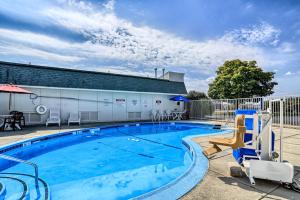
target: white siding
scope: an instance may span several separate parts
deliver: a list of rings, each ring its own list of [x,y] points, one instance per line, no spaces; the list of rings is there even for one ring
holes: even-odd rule
[[[68,116],[69,118],[69,113],[73,112],[74,113],[78,113],[79,109],[79,101],[77,100],[79,96],[77,91],[67,90],[62,90],[61,95],[62,99],[61,100],[61,112],[62,122],[67,122]]]
[[[113,114],[112,110],[113,108],[113,104],[112,93],[110,92],[101,92],[97,95],[99,95],[98,99],[99,99],[98,105],[99,111],[98,109],[99,115],[99,121],[103,122],[112,121],[113,121]]]
[[[141,106],[142,116],[142,120],[146,120],[150,119],[150,112],[153,108],[153,103],[152,101],[153,95],[147,94],[141,94]]]
[[[97,91],[77,89],[61,89],[43,88],[33,87],[35,88],[28,87],[27,89],[33,92],[40,97],[36,99],[30,99],[30,95],[22,94],[12,94],[12,105],[11,110],[17,110],[25,113],[26,120],[29,124],[44,123],[48,117],[49,113],[48,111],[45,115],[38,115],[35,110],[37,105],[44,105],[49,109],[58,109],[61,113],[62,122],[66,123],[70,112],[81,113],[82,122],[97,122],[119,121],[142,120],[150,120],[150,112],[152,109],[157,110],[166,110],[183,109],[183,104],[179,107],[176,102],[168,100],[171,96],[164,94],[141,93],[113,91]],[[0,93],[0,114],[8,114],[8,99],[9,95],[4,93]]]
[[[113,96],[113,121],[123,121],[127,120],[127,116],[126,99],[126,94],[122,93],[114,93]]]

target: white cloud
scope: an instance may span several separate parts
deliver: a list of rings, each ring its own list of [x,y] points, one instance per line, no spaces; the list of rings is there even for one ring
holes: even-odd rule
[[[43,47],[47,49],[55,48],[59,50],[64,50],[63,55],[75,54],[89,58],[114,59],[132,62],[147,66],[154,66],[193,67],[204,70],[209,70],[210,67],[219,65],[225,61],[223,60],[236,58],[245,59],[265,60],[261,49],[254,47],[250,47],[227,40],[223,37],[218,39],[201,42],[197,42],[183,39],[172,34],[154,29],[146,26],[138,27],[127,21],[118,18],[112,13],[107,13],[95,12],[89,13],[70,10],[66,10],[61,8],[52,7],[44,12],[49,18],[51,16],[53,22],[65,27],[83,34],[88,40],[83,43],[71,43],[44,35],[34,33],[4,29],[0,29],[1,35],[7,41],[21,42],[29,46],[38,47]]]
[[[287,59],[280,57],[274,57],[272,53],[266,51],[259,45],[278,45],[280,31],[271,25],[266,23],[231,31],[220,37],[211,40],[201,41],[188,40],[177,36],[171,33],[153,28],[148,26],[138,26],[127,20],[121,18],[116,15],[114,9],[114,0],[108,1],[99,7],[82,1],[70,0],[58,0],[60,6],[53,4],[32,11],[31,14],[42,21],[50,23],[52,25],[60,26],[73,32],[80,34],[86,38],[86,42],[71,42],[43,34],[2,28],[0,31],[0,41],[5,41],[0,43],[0,54],[11,55],[25,55],[37,57],[46,60],[54,59],[62,62],[61,66],[68,65],[63,62],[71,62],[79,66],[83,63],[77,64],[81,61],[98,60],[109,60],[118,61],[116,65],[106,66],[101,65],[95,70],[105,71],[109,70],[115,73],[127,73],[139,75],[146,71],[146,75],[152,75],[152,70],[154,66],[161,66],[175,70],[188,72],[187,85],[188,89],[196,89],[207,90],[207,86],[212,78],[202,80],[192,77],[191,71],[208,77],[213,75],[216,67],[220,65],[226,60],[230,59],[257,60],[260,65],[267,66],[271,66],[282,65]]]
[[[0,28],[0,36],[1,40],[6,42],[7,43],[9,42],[16,43],[20,44],[21,43],[25,45],[39,47],[45,47],[49,48],[62,49],[71,48],[72,44],[63,40],[62,40],[42,34],[35,33],[27,31],[21,31],[9,29]]]
[[[61,3],[59,4],[63,6],[64,5],[68,5],[70,7],[74,7],[78,9],[85,10],[92,10],[92,4],[86,1],[78,0],[57,0],[57,2]]]
[[[296,51],[296,49],[292,43],[288,42],[283,42],[278,48],[279,52],[288,53],[292,53]]]
[[[287,76],[295,75],[296,73],[289,71],[284,74]]]
[[[215,76],[211,76],[207,78],[206,81],[208,84],[213,82],[215,78]]]
[[[113,11],[114,11],[115,0],[112,0],[108,1],[108,2],[104,4],[104,6],[107,10],[112,12]]]
[[[113,11],[114,1],[110,1],[104,5],[106,9],[96,11],[92,8],[86,9],[79,9],[75,6],[68,9],[56,7],[52,7],[40,12],[50,19],[55,24],[83,34],[89,41],[85,43],[89,50],[95,52],[92,54],[105,58],[107,55],[111,59],[116,59],[134,62],[147,66],[161,66],[194,67],[204,70],[208,70],[211,66],[215,66],[219,65],[228,59],[238,58],[247,60],[250,59],[255,59],[259,61],[266,61],[267,59],[262,50],[254,46],[249,46],[245,43],[260,43],[268,42],[274,44],[278,39],[279,31],[270,25],[265,23],[257,26],[253,26],[252,29],[246,29],[236,30],[228,33],[223,37],[208,41],[198,42],[184,39],[167,32],[162,31],[146,26],[136,26],[129,21],[117,17]],[[270,59],[269,62],[275,62]],[[104,52],[109,52],[108,55]]]
[[[265,22],[261,23],[261,24],[248,27],[249,28],[243,28],[231,31],[227,33],[223,38],[232,42],[236,42],[247,45],[264,44],[276,46],[278,44],[279,40],[279,36],[281,32],[280,30],[269,24]]]
[[[203,92],[207,93],[208,89],[208,84],[209,84],[213,81],[215,77],[210,77],[206,79],[192,78],[187,77],[186,79],[185,77],[186,86],[188,90],[194,90]]]
[[[2,45],[0,47],[0,55],[13,55],[28,56],[40,58],[46,60],[50,60],[62,62],[76,62],[81,60],[81,58],[74,56],[67,56],[49,52],[37,49],[15,44],[15,46],[14,47],[10,46],[6,46]]]

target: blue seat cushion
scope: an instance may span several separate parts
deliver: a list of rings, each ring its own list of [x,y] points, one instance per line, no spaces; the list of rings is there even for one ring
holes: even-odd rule
[[[242,164],[243,160],[243,156],[246,155],[251,156],[255,156],[257,155],[255,151],[256,150],[244,148],[239,148],[235,150],[233,150],[233,155],[236,161],[240,164]]]

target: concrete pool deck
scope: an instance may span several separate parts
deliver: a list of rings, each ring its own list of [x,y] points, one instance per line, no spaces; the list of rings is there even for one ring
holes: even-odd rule
[[[208,199],[228,199],[232,200],[237,199],[271,199],[275,200],[280,199],[300,199],[300,194],[284,188],[277,183],[256,179],[256,185],[252,186],[247,177],[238,178],[229,176],[229,166],[236,165],[230,150],[221,153],[217,156],[209,160],[210,165],[207,173],[204,179],[199,183],[189,192],[182,197],[181,200]],[[109,123],[97,124],[85,124],[79,127],[77,126],[63,126],[59,128],[57,126],[45,127],[29,127],[21,131],[10,131],[0,132],[0,146],[10,143],[45,135],[68,131],[76,129],[102,125],[106,125]],[[283,160],[287,160],[295,166],[295,173],[300,176],[300,129],[291,129],[285,128],[283,140],[284,148],[283,150],[284,154]],[[204,149],[210,146],[208,142],[210,138],[216,136],[208,136],[204,137],[200,137],[193,139]],[[279,129],[275,127],[273,129],[278,140]],[[278,147],[279,142],[277,139],[276,146]],[[231,137],[231,133],[225,136]]]

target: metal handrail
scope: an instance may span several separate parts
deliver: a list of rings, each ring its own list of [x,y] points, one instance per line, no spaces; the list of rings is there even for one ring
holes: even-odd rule
[[[33,167],[35,172],[35,185],[38,190],[39,186],[38,179],[39,181],[38,172],[38,168],[37,164],[24,160],[20,159],[10,156],[2,154],[0,154],[0,157],[4,159],[9,160],[20,163],[23,163],[29,165]]]

